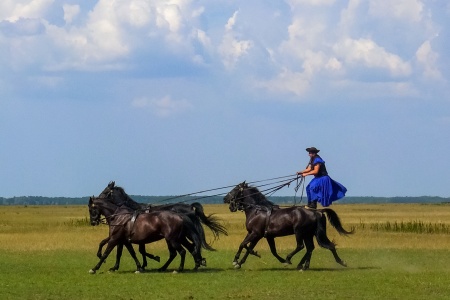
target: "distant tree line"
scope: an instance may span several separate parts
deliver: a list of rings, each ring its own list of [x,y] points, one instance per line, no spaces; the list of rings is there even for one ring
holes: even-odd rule
[[[83,197],[53,197],[31,196],[23,196],[19,197],[5,198],[0,197],[0,205],[88,205],[89,196]],[[348,204],[371,204],[394,203],[450,203],[450,198],[430,196],[410,197],[346,197],[335,203]],[[145,196],[136,195],[130,197],[137,202],[153,204],[162,204],[178,202],[190,203],[197,202],[205,204],[223,204],[223,196],[204,196],[200,197],[190,196],[181,197],[173,196]],[[273,196],[268,199],[274,203],[281,204],[291,205],[296,204],[305,204],[306,198],[282,196]]]

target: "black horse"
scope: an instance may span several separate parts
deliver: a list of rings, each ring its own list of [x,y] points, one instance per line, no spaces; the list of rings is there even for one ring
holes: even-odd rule
[[[141,245],[165,239],[168,246],[170,255],[168,261],[158,270],[162,271],[166,270],[178,253],[182,257],[178,271],[183,272],[186,252],[183,246],[190,249],[191,245],[188,240],[192,241],[193,247],[191,252],[195,261],[195,270],[202,264],[201,252],[202,238],[201,234],[197,231],[195,226],[187,216],[170,211],[148,212],[138,214],[133,210],[127,207],[121,206],[120,207],[104,199],[96,198],[91,197],[88,205],[91,225],[97,225],[101,223],[101,215],[105,216],[107,222],[109,226],[109,236],[108,245],[99,262],[95,267],[90,270],[93,275],[100,267],[114,248],[119,245],[125,245],[135,261],[138,272],[142,272],[143,269],[131,244],[133,243]]]
[[[240,210],[245,211],[247,235],[241,243],[233,261],[235,268],[240,268],[261,238],[265,237],[272,253],[281,263],[291,264],[292,257],[306,246],[306,253],[298,264],[297,269],[305,270],[309,268],[311,258],[314,247],[313,237],[315,236],[317,241],[320,246],[331,251],[337,263],[346,266],[346,263],[340,259],[336,251],[335,244],[326,236],[326,216],[333,227],[342,235],[347,235],[353,233],[353,231],[346,231],[343,227],[337,214],[331,209],[327,208],[316,210],[303,207],[295,206],[287,208],[281,208],[266,199],[266,197],[255,187],[250,187],[244,181],[231,190],[224,198],[224,203],[228,203],[231,213]],[[295,235],[297,244],[296,249],[292,252],[284,259],[277,254],[275,243],[275,237]],[[239,261],[240,254],[244,248],[246,252],[241,260]]]
[[[228,235],[225,227],[220,224],[220,220],[213,215],[205,215],[202,204],[196,202],[191,204],[179,203],[160,205],[152,205],[144,203],[139,203],[133,200],[125,191],[122,187],[116,186],[114,181],[111,181],[103,191],[97,196],[100,198],[106,199],[119,206],[123,205],[134,210],[147,211],[165,211],[167,210],[183,214],[189,217],[196,227],[197,231],[202,235],[202,247],[207,250],[214,251],[214,249],[206,241],[204,230],[202,224],[210,229],[215,239],[219,238],[220,234]],[[139,250],[143,258],[143,267],[147,267],[147,262],[146,257],[156,260],[160,258],[146,252],[144,245],[140,245]],[[107,243],[108,237],[99,244],[97,256],[101,257],[101,252],[103,245]],[[116,266],[110,270],[117,269],[120,261],[116,260]],[[206,261],[204,258],[202,265],[206,266]],[[191,251],[193,246],[191,245],[188,249]]]

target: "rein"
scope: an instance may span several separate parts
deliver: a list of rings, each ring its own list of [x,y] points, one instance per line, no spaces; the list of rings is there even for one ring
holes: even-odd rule
[[[171,197],[160,200],[152,203],[153,204],[157,204],[166,202],[172,200],[185,197],[212,191],[227,189],[234,187],[236,185],[227,186],[216,188],[199,191]],[[216,194],[196,197],[192,199],[188,199],[183,201],[179,201],[179,203],[183,203],[192,201],[196,201],[212,197],[225,195],[228,193],[226,192]],[[271,191],[270,193],[271,195],[282,188],[287,185],[287,187],[291,183],[297,179],[297,174],[296,177],[288,182],[263,191]],[[273,178],[255,181],[248,183],[251,184],[265,182],[286,178],[292,178],[293,175],[288,175],[284,176],[276,177]],[[283,180],[272,182],[256,186],[254,187],[262,187],[282,182],[286,182]]]

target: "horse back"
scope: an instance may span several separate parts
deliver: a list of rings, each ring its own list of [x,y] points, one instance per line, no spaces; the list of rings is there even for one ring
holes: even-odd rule
[[[267,230],[268,234],[276,236],[282,236],[291,235],[295,233],[296,231],[309,226],[315,226],[317,220],[315,211],[306,209],[302,207],[294,207],[282,208],[273,210],[270,216],[269,223]]]

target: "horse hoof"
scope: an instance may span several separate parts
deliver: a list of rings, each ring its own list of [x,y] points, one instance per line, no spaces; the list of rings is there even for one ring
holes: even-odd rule
[[[91,269],[90,271],[89,269],[89,274],[95,274],[96,272],[96,271]]]
[[[207,265],[206,259],[204,257],[201,261],[201,266],[202,266],[206,267]]]
[[[347,267],[347,263],[345,261],[342,261],[338,263],[345,267]]]
[[[236,269],[240,269],[241,267],[241,265],[239,264],[235,264],[234,268]]]
[[[236,266],[238,263],[235,261],[233,261],[232,264],[234,266]]]
[[[171,273],[175,274],[178,274],[178,271],[175,270]]]

